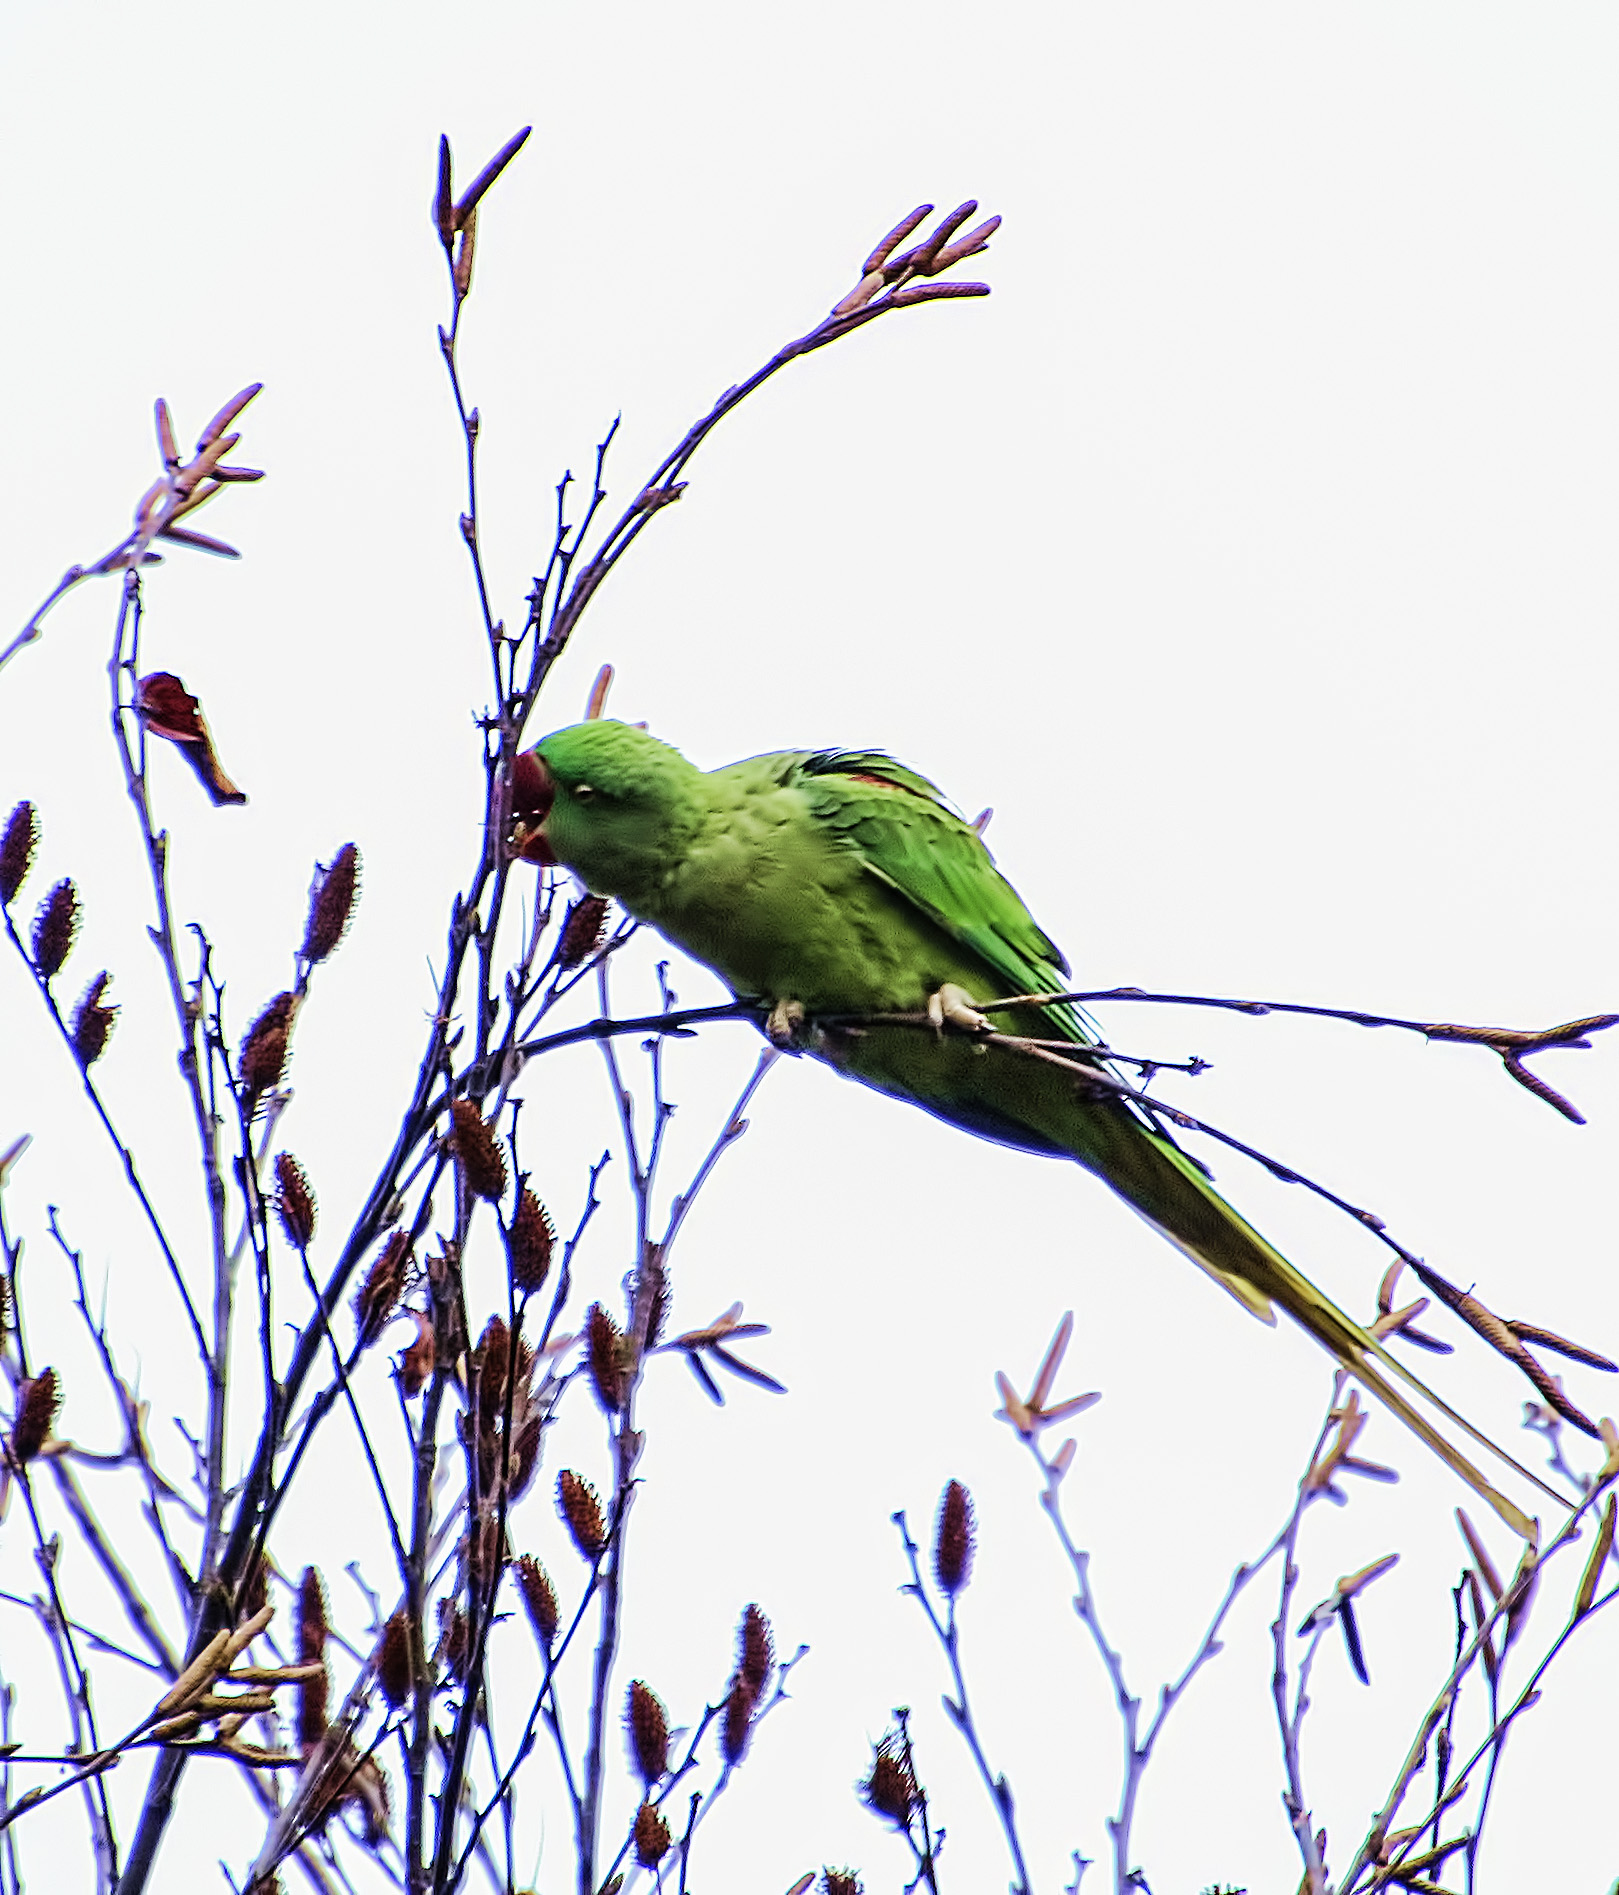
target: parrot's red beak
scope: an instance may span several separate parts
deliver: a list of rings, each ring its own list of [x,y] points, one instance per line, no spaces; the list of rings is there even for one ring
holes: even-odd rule
[[[549,847],[543,826],[555,799],[555,781],[545,764],[533,751],[520,754],[514,762],[511,785],[512,853],[520,859],[544,866],[556,866],[557,859]]]

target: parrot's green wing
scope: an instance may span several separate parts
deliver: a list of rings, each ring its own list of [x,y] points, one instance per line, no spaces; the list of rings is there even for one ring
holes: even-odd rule
[[[1270,1321],[1277,1302],[1371,1389],[1526,1538],[1535,1532],[1527,1517],[1430,1425],[1394,1384],[1401,1382],[1545,1492],[1545,1484],[1449,1406],[1286,1260],[1219,1195],[1199,1166],[1139,1109],[1117,1098],[1088,1098],[1070,1082],[1053,1089],[1050,1067],[1024,1068],[1014,1080],[981,1067],[944,1113],[969,1126],[992,1105],[1003,1119],[1024,1119],[1102,1177],[1254,1314]],[[880,752],[817,752],[799,759],[799,780],[817,819],[858,852],[868,870],[975,957],[1005,993],[1059,991],[1069,970],[1062,956],[994,865],[979,836],[949,805],[934,784]],[[1075,1007],[1059,1004],[996,1021],[1004,1032],[1026,1033],[1032,1015],[1062,1037],[1085,1042],[1093,1037]],[[939,1091],[922,1080],[930,1059],[950,1057],[942,1045],[933,1056],[914,1045],[899,1070],[917,1101],[940,1111]],[[891,1086],[894,1075],[868,1069],[864,1077]]]
[[[929,780],[879,752],[834,751],[803,757],[801,784],[818,819],[859,852],[868,870],[984,963],[1004,994],[1061,991],[1069,973],[1068,963],[994,864],[980,837]],[[1059,1004],[1041,1010],[1056,1035],[1077,1040],[1088,1038],[1074,1007]]]

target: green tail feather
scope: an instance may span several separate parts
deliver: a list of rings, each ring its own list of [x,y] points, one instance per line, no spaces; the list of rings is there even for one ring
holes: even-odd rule
[[[1441,1415],[1562,1506],[1562,1496],[1449,1406],[1291,1264],[1223,1200],[1185,1155],[1148,1131],[1123,1108],[1080,1105],[1081,1124],[1067,1143],[1078,1161],[1096,1173],[1172,1242],[1263,1321],[1272,1322],[1277,1304],[1487,1502],[1522,1538],[1536,1540],[1536,1524],[1502,1493],[1421,1414],[1391,1382],[1404,1383]]]

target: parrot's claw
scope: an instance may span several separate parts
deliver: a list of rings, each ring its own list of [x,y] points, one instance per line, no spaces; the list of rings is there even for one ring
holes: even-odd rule
[[[801,1001],[783,998],[776,1001],[772,1007],[765,1025],[766,1037],[780,1051],[799,1051],[802,1045],[802,1032],[807,1017]]]
[[[991,1023],[987,1016],[977,1009],[970,994],[958,985],[947,983],[928,997],[927,1014],[936,1031],[941,1034],[946,1024],[974,1034],[990,1031]]]

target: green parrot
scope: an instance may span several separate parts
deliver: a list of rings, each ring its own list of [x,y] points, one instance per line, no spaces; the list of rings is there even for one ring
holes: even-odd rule
[[[1042,1060],[985,1044],[979,1001],[1062,990],[1069,966],[994,864],[983,842],[930,781],[878,751],[781,752],[752,758],[706,773],[641,728],[602,718],[556,731],[518,758],[512,786],[513,844],[530,861],[561,864],[720,975],[737,995],[767,1006],[769,1037],[977,1135],[1032,1152],[1072,1158],[1094,1173],[1254,1314],[1269,1323],[1278,1304],[1527,1539],[1534,1524],[1415,1409],[1400,1383],[1542,1488],[1542,1483],[1464,1421],[1288,1262],[1217,1193],[1199,1168],[1132,1103],[1107,1089],[1106,1066]],[[994,1024],[1006,1034],[1082,1046],[1095,1043],[1074,1006],[1057,1003],[997,1011]],[[934,1024],[853,1023],[848,1016],[922,1014]]]

